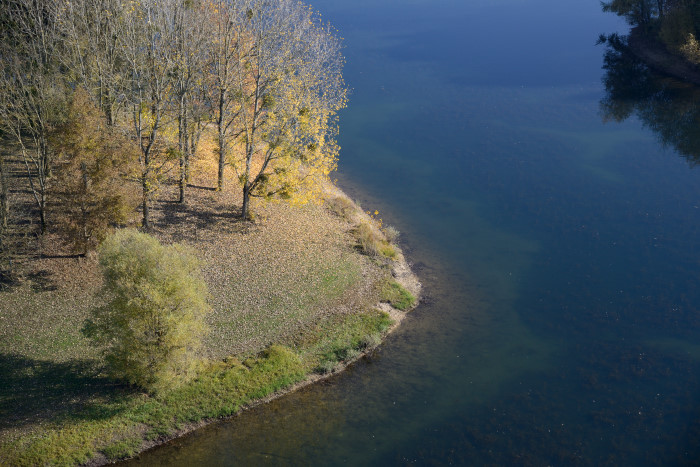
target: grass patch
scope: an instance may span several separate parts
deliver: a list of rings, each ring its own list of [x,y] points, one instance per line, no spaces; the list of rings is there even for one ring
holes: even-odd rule
[[[382,289],[382,296],[383,300],[391,304],[393,307],[403,311],[407,310],[414,306],[416,299],[413,295],[396,281],[391,280],[386,282]]]
[[[196,379],[162,396],[150,397],[136,393],[120,402],[119,410],[107,419],[89,420],[50,426],[41,434],[23,437],[18,440],[0,445],[0,453],[6,465],[68,465],[84,463],[100,451],[111,460],[132,456],[139,448],[143,437],[134,435],[134,427],[141,427],[148,440],[170,435],[190,422],[232,415],[243,405],[253,400],[265,397],[304,378],[308,369],[298,354],[286,347],[273,345],[260,355],[250,361],[250,369],[233,360],[212,364]]]
[[[111,461],[115,461],[121,459],[125,459],[131,457],[137,453],[142,444],[142,440],[141,436],[132,436],[113,443],[109,444],[102,449],[102,453]]]
[[[316,327],[312,335],[304,344],[306,358],[317,372],[323,374],[330,372],[341,362],[354,360],[364,351],[376,347],[381,341],[381,335],[386,332],[393,322],[387,313],[374,309],[369,309],[362,314],[348,315],[340,319],[330,319]]]

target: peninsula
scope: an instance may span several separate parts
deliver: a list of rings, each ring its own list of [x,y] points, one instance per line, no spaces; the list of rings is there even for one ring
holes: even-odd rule
[[[0,11],[0,56],[4,57],[0,79],[0,406],[0,465],[97,465],[123,459],[196,428],[335,373],[374,349],[417,303],[421,288],[397,244],[398,230],[383,223],[377,210],[364,211],[329,181],[338,159],[338,113],[347,103],[339,39],[311,8],[292,0],[137,0],[130,2],[103,0],[9,0]]]

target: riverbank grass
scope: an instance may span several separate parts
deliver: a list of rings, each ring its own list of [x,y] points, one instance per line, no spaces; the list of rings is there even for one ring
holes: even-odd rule
[[[400,284],[394,280],[388,280],[383,284],[382,291],[382,299],[398,310],[405,311],[410,309],[416,304],[416,297],[408,291]]]

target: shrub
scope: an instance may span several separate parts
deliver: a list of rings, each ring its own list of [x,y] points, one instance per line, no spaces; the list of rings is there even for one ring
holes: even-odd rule
[[[206,286],[200,276],[197,260],[178,245],[163,246],[154,237],[130,229],[117,232],[106,240],[99,249],[100,264],[105,280],[105,292],[111,299],[108,305],[93,311],[93,319],[86,323],[83,331],[99,345],[106,344],[106,358],[111,375],[143,388],[150,392],[160,392],[178,385],[194,376],[198,360],[198,353],[205,330],[204,317],[209,310],[206,300]]]
[[[379,255],[383,244],[383,240],[378,232],[366,221],[362,221],[355,230],[355,234],[357,238],[360,249],[367,254],[373,256]]]
[[[315,371],[320,374],[325,374],[332,373],[337,365],[337,361],[333,360],[323,360],[316,369]]]
[[[58,127],[51,135],[57,150],[55,178],[50,187],[55,202],[50,206],[55,212],[57,230],[68,240],[74,251],[84,254],[93,249],[106,237],[114,225],[127,224],[139,202],[137,186],[127,181],[137,169],[135,163],[137,159],[134,153],[137,149],[135,145],[107,124],[99,109],[92,103],[88,94],[80,88],[74,94],[68,110],[68,118],[65,124]]]
[[[384,234],[388,242],[393,243],[397,240],[400,234],[400,232],[394,227],[390,225],[388,225],[384,230]]]

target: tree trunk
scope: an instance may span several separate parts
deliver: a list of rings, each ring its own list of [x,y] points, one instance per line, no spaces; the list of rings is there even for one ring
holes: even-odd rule
[[[250,141],[246,141],[246,162],[244,179],[243,196],[242,216],[243,220],[248,220],[250,216],[249,213],[249,204],[252,187],[250,180],[252,160],[253,151],[253,147]]]
[[[149,231],[151,227],[150,222],[150,206],[149,202],[150,194],[150,183],[149,179],[150,175],[150,156],[148,148],[144,154],[142,174],[142,227],[144,231]]]
[[[148,186],[147,177],[144,172],[142,179],[142,186],[143,190],[142,199],[142,226],[143,230],[148,231],[150,230],[150,214]]]
[[[184,93],[179,100],[178,119],[178,141],[179,163],[179,203],[184,203],[185,199],[186,179],[186,172],[185,168],[186,164],[187,140],[187,132],[186,109],[185,111],[186,101]]]
[[[219,106],[218,131],[219,159],[218,168],[217,191],[222,191],[224,180],[224,172],[226,152],[225,135],[225,109],[226,91],[222,90],[220,93]]]
[[[0,154],[0,235],[8,228],[9,207],[7,179],[3,156]]]
[[[249,215],[250,187],[248,181],[246,180],[243,190],[243,203],[242,207],[241,216],[243,220],[248,220],[250,216]]]
[[[40,195],[40,204],[39,208],[40,222],[40,231],[41,235],[45,234],[46,230],[46,201],[45,190],[42,189]]]

